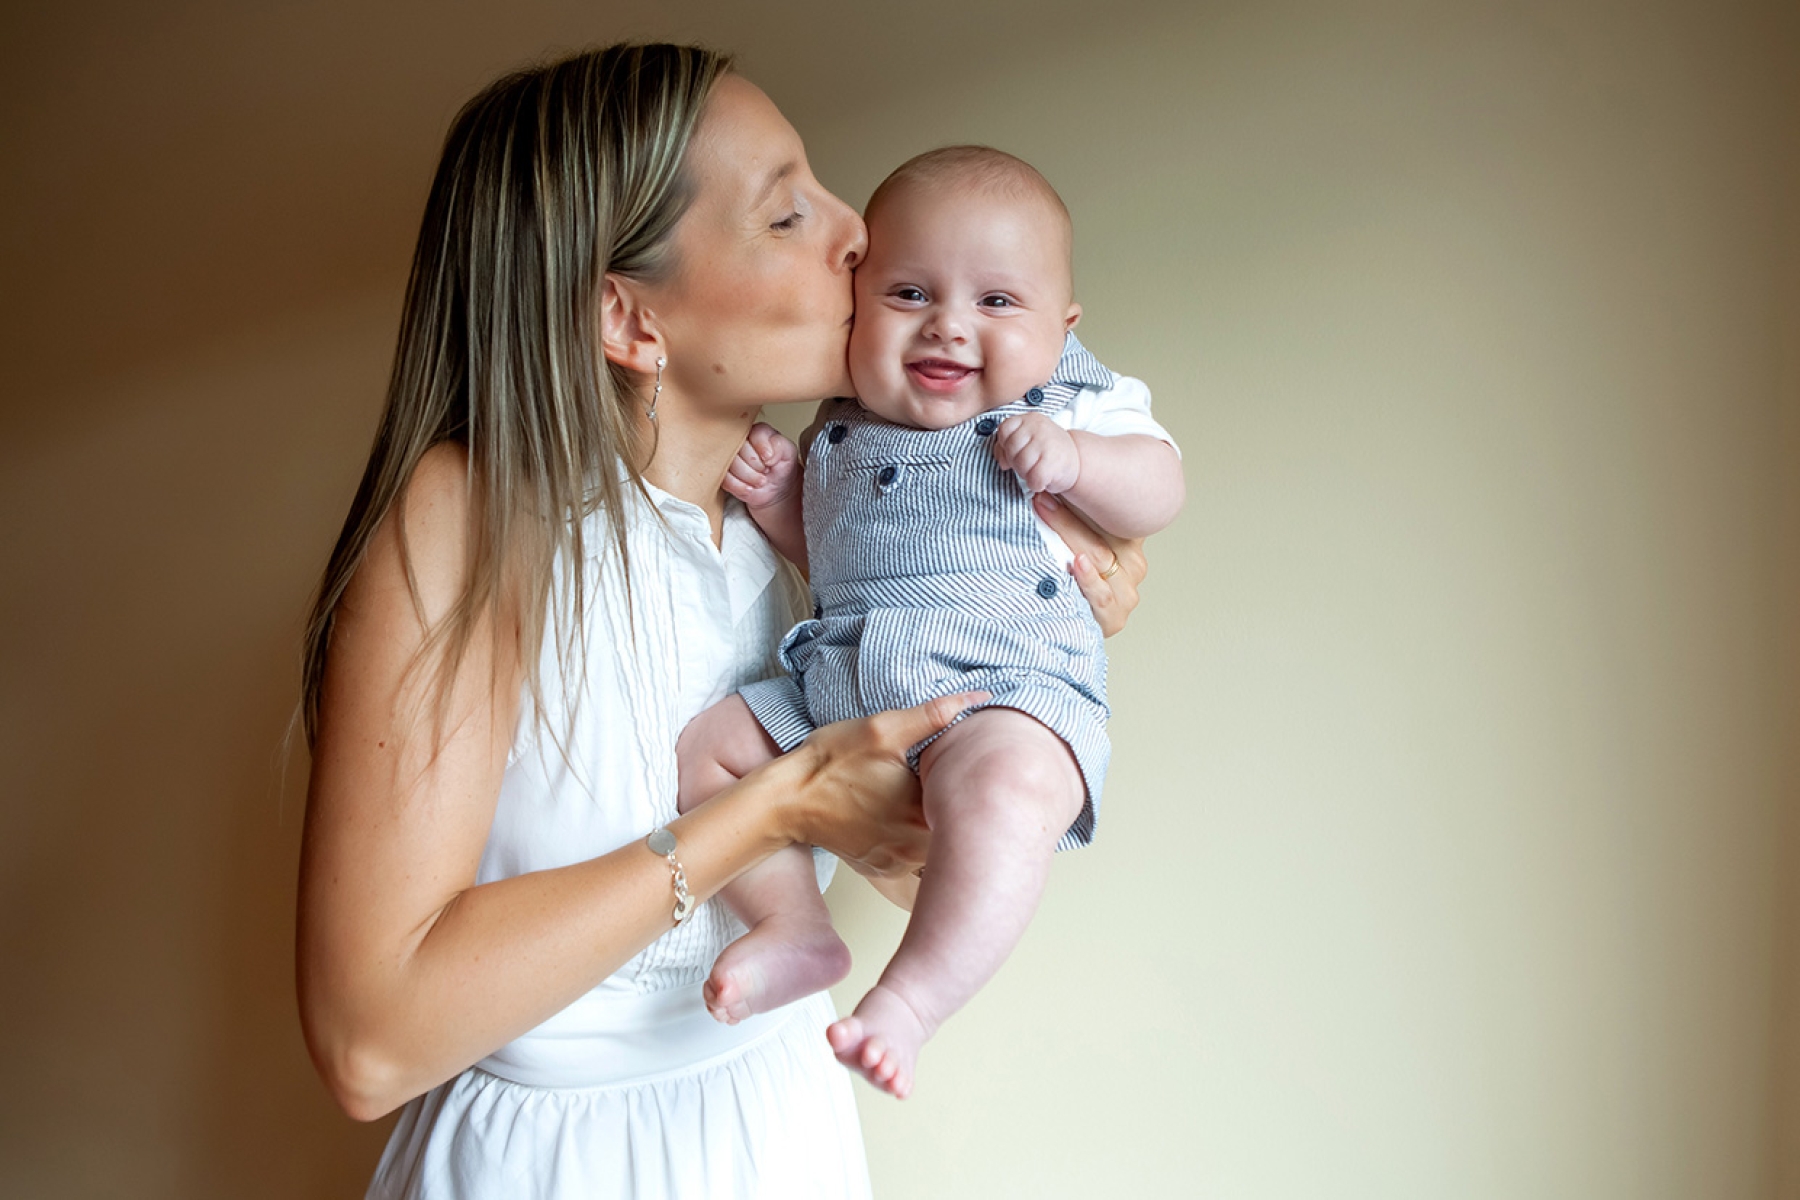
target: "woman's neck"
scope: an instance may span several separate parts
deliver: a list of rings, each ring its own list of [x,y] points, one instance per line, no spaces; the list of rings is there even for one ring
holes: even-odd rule
[[[760,411],[756,407],[721,415],[694,412],[666,393],[659,407],[658,431],[645,430],[645,445],[655,445],[654,453],[641,470],[646,481],[677,498],[696,505],[708,515],[715,546],[720,544],[725,497],[720,484]]]

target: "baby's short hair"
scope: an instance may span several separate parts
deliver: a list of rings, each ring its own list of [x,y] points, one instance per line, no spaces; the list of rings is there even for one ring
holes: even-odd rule
[[[1044,176],[1026,161],[996,148],[979,145],[954,145],[927,151],[901,164],[877,187],[866,208],[866,215],[873,216],[885,199],[908,186],[953,184],[1020,199],[1040,199],[1056,214],[1072,237],[1072,225],[1066,205]]]

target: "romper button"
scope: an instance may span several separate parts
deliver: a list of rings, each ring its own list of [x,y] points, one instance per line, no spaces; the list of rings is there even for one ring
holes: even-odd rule
[[[1038,406],[1042,404],[1044,399],[1044,393],[1042,389],[1037,387],[1033,387],[1027,393],[1025,397],[1026,403],[1031,406]]]
[[[1058,585],[1054,577],[1046,576],[1037,584],[1036,590],[1039,596],[1045,599],[1051,599],[1057,594]]]
[[[992,435],[997,429],[999,424],[993,417],[984,417],[975,425],[975,431],[978,436],[985,437]]]
[[[842,424],[833,424],[830,428],[827,435],[828,441],[832,444],[836,444],[842,442],[847,435],[847,428]]]
[[[823,613],[822,604],[815,602],[812,608],[812,613],[813,619],[818,620],[822,619]]]
[[[899,473],[897,468],[891,464],[882,468],[877,475],[877,482],[884,487],[891,486],[897,478]]]

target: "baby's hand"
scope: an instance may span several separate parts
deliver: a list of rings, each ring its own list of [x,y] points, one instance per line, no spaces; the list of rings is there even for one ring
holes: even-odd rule
[[[794,443],[767,424],[760,422],[754,425],[730,466],[722,484],[725,491],[743,502],[748,508],[759,509],[785,501],[793,494],[801,478],[798,454]]]
[[[993,451],[1000,466],[1018,473],[1029,491],[1060,494],[1074,487],[1079,476],[1080,466],[1079,452],[1071,435],[1050,419],[1040,414],[1029,413],[1013,417],[1004,422],[993,436]]]

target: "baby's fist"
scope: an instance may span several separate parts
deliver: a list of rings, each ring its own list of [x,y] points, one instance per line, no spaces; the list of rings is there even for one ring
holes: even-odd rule
[[[748,508],[758,509],[782,502],[793,494],[800,479],[798,452],[794,443],[767,424],[759,422],[755,424],[730,465],[722,484],[726,492],[742,501]]]
[[[1074,487],[1079,476],[1080,466],[1079,452],[1072,436],[1049,418],[1039,414],[1029,413],[1007,419],[993,436],[993,448],[996,459],[1002,467],[1017,472],[1028,491],[1060,494]]]

